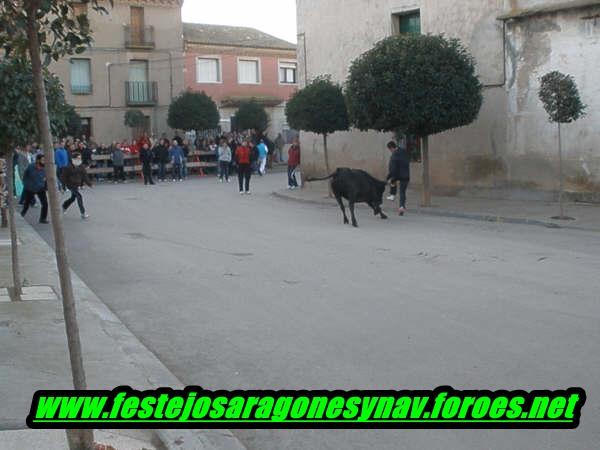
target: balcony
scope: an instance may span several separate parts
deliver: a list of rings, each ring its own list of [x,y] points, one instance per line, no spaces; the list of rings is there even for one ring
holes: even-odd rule
[[[125,42],[125,47],[132,49],[145,49],[150,50],[155,48],[154,33],[154,29],[152,26],[144,27],[134,27],[128,25],[124,26]]]
[[[72,95],[88,95],[92,94],[92,86],[91,84],[79,85],[73,85],[72,83],[71,87],[71,91]]]
[[[125,82],[126,104],[129,106],[150,106],[155,105],[158,101],[158,91],[157,82],[136,81],[134,82]]]

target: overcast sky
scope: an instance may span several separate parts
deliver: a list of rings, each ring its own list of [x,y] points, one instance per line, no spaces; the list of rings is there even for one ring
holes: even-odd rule
[[[227,25],[252,27],[296,44],[296,19],[295,0],[220,0],[216,1],[206,0],[185,0],[183,8],[183,21],[188,22]]]

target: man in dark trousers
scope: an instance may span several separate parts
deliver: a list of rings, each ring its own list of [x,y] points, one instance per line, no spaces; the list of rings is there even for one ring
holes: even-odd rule
[[[23,177],[24,193],[24,202],[21,214],[24,218],[31,204],[31,200],[37,195],[41,205],[41,209],[39,222],[43,224],[47,224],[48,204],[46,193],[47,187],[45,170],[44,166],[45,164],[44,155],[40,154],[36,156],[36,163],[31,163],[26,169]]]
[[[144,185],[153,185],[155,184],[152,177],[152,166],[154,159],[154,154],[147,143],[144,143],[140,152],[140,160],[142,163],[142,169],[144,180]]]
[[[86,212],[83,202],[83,198],[79,190],[85,184],[92,188],[92,185],[84,165],[76,166],[71,164],[63,169],[61,173],[62,182],[71,193],[71,197],[64,202],[62,206],[64,214],[76,200],[78,205],[82,219],[84,220],[90,217]]]
[[[252,174],[252,163],[255,159],[252,154],[252,150],[248,139],[244,139],[243,144],[238,147],[235,152],[235,159],[238,169],[239,193],[250,195],[250,182]]]
[[[391,154],[389,165],[389,173],[387,179],[392,185],[389,198],[387,199],[394,200],[399,187],[400,190],[400,200],[399,215],[403,216],[406,212],[406,191],[410,181],[410,159],[406,149],[404,146],[398,147],[396,143],[392,141],[388,143],[387,147]]]

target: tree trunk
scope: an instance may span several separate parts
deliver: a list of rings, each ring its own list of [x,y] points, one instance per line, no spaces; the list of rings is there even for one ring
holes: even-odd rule
[[[48,188],[50,212],[54,237],[56,258],[60,282],[63,305],[63,309],[74,388],[78,390],[86,390],[87,386],[83,364],[80,338],[76,315],[76,308],[65,244],[61,207],[58,191],[47,100],[43,74],[38,36],[38,27],[35,14],[35,5],[28,4],[27,13],[27,30],[32,67],[33,81],[40,136],[42,140],[46,163],[46,172]],[[94,450],[93,430],[66,430],[70,450]]]
[[[327,135],[328,137],[327,133],[323,134],[324,152],[324,157],[326,170],[326,174],[329,175],[331,174],[329,163],[328,147],[327,142]],[[333,193],[331,187],[331,185],[328,181],[328,194],[331,199],[333,197]]]
[[[429,166],[429,153],[428,136],[421,137],[422,147],[421,151],[422,159],[422,182],[423,186],[422,199],[422,206],[427,207],[431,206],[430,167]]]
[[[10,231],[11,249],[11,257],[14,292],[14,297],[19,300],[22,292],[22,285],[18,249],[18,244],[15,215],[14,193],[14,177],[13,156],[11,151],[8,148],[5,153],[7,156],[6,164],[7,168],[7,174],[6,181],[8,185],[8,197],[7,201],[8,205],[8,211]]]
[[[563,168],[562,149],[561,128],[561,124],[559,121],[558,126],[558,142],[559,164],[559,199],[560,217],[561,219],[565,217],[563,198],[564,187],[563,174]]]

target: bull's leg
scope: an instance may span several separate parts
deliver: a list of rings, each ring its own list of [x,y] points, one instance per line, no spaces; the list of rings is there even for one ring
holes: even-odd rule
[[[383,211],[380,207],[379,210],[379,211],[381,219],[384,220],[388,219],[388,217]]]
[[[344,220],[344,224],[348,224],[349,222],[348,218],[347,217],[345,209],[341,195],[336,195],[336,199],[342,211]]]
[[[355,212],[354,208],[355,204],[353,201],[349,201],[349,207],[351,214],[352,224],[354,227],[358,227],[357,221],[355,217]]]

